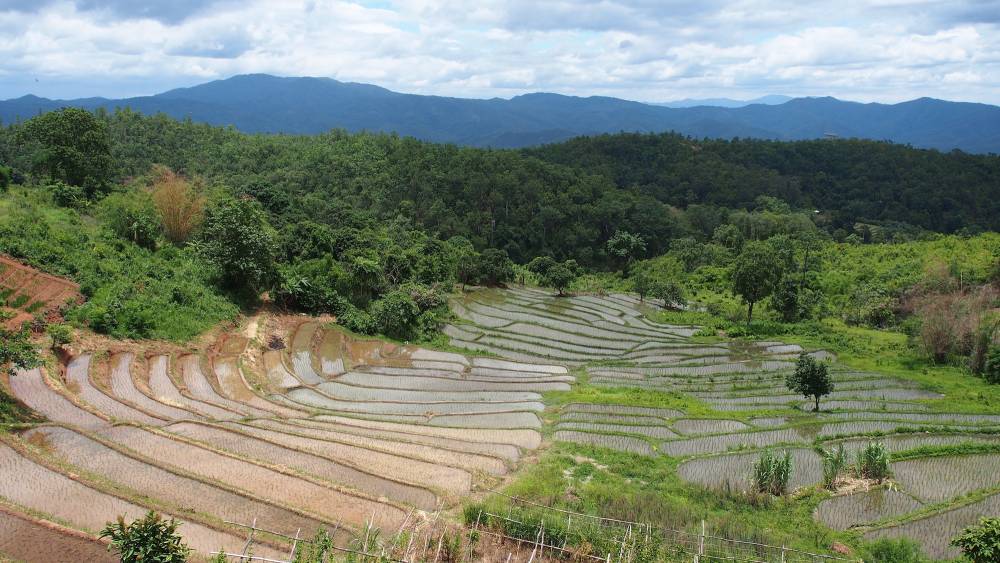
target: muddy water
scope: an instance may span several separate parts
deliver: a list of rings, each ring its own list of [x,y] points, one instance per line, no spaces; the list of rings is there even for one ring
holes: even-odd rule
[[[533,392],[514,390],[492,391],[458,390],[449,391],[437,390],[418,390],[403,388],[383,388],[372,385],[371,381],[364,382],[360,385],[345,384],[338,380],[322,383],[316,387],[329,396],[351,401],[375,401],[421,403],[429,404],[455,402],[478,403],[515,403],[541,400],[541,395]]]
[[[250,434],[258,435],[259,439],[238,432],[192,423],[180,423],[167,427],[169,431],[223,450],[270,464],[290,467],[325,480],[352,488],[377,498],[383,496],[399,500],[429,511],[436,506],[436,497],[426,489],[409,485],[389,479],[400,479],[410,473],[409,483],[435,485],[434,479],[422,479],[425,468],[399,457],[354,447],[332,444],[328,447],[314,444],[307,439],[273,433],[263,430],[247,429]],[[444,471],[439,471],[434,475],[443,482],[450,476]],[[265,440],[278,437],[286,447]],[[300,448],[314,453],[304,453],[293,448]],[[362,471],[357,467],[364,467],[371,472]]]
[[[24,434],[26,438],[35,435],[43,436],[55,455],[76,466],[80,467],[145,494],[167,500],[174,504],[236,522],[249,523],[256,518],[273,530],[292,535],[297,528],[310,532],[325,524],[317,520],[304,517],[293,512],[234,493],[195,479],[184,477],[125,455],[83,435],[67,429],[55,427],[34,429]]]
[[[80,408],[51,388],[44,382],[42,374],[38,368],[28,371],[20,371],[17,375],[10,377],[10,384],[14,395],[32,409],[53,421],[71,424],[85,428],[99,428],[107,426],[107,422],[87,411]]]
[[[180,358],[180,367],[185,385],[190,393],[199,400],[219,405],[243,414],[257,416],[270,416],[269,412],[256,409],[249,406],[220,396],[207,379],[201,368],[199,355],[190,355]]]
[[[224,419],[233,419],[241,416],[229,410],[224,409],[206,402],[193,400],[181,394],[168,375],[168,356],[156,356],[150,360],[149,382],[151,390],[161,402],[182,406],[199,413],[209,418]]]
[[[383,430],[468,441],[487,442],[513,445],[527,449],[533,449],[539,447],[541,440],[541,434],[535,430],[509,429],[498,430],[490,429],[466,429],[431,427],[419,425],[363,420],[332,415],[318,415],[316,420],[333,422],[350,426]]]
[[[81,529],[92,532],[99,531],[105,523],[118,515],[123,515],[129,520],[142,517],[148,509],[98,491],[26,459],[6,445],[0,445],[0,477],[0,496],[20,505],[62,519]],[[180,532],[186,543],[194,549],[206,553],[221,547],[228,549],[241,549],[244,539],[213,530],[199,524],[181,521]],[[277,555],[275,551],[260,546],[258,554],[270,553]]]
[[[520,457],[520,449],[514,445],[503,443],[491,443],[487,441],[474,441],[434,436],[406,431],[406,425],[400,425],[405,430],[389,430],[357,426],[327,421],[311,420],[296,420],[283,422],[293,428],[313,428],[336,435],[352,436],[361,439],[382,440],[391,443],[400,443],[431,446],[449,451],[475,453],[515,461]],[[418,431],[427,427],[415,426],[413,428]]]
[[[214,369],[222,391],[232,399],[250,406],[257,410],[286,417],[303,416],[303,412],[278,405],[265,400],[248,388],[240,373],[235,357],[222,357],[215,360]]]
[[[678,468],[678,474],[683,480],[714,488],[724,488],[728,486],[732,491],[745,491],[749,486],[749,478],[753,464],[760,458],[760,452],[750,452],[716,456],[691,460],[683,463]],[[789,486],[795,488],[812,485],[822,480],[822,462],[819,455],[814,450],[803,448],[792,448],[787,450],[779,449],[775,452],[780,455],[787,451],[792,455],[793,470]]]
[[[107,437],[147,456],[168,462],[175,461],[180,469],[211,479],[220,481],[248,492],[258,498],[288,506],[294,506],[330,521],[340,521],[352,526],[360,526],[374,514],[376,524],[380,527],[398,527],[405,516],[401,510],[381,503],[345,494],[336,490],[266,468],[136,428],[118,427],[103,431]]]
[[[312,364],[312,353],[311,349],[312,341],[319,326],[315,323],[303,323],[296,331],[292,340],[291,348],[289,352],[292,362],[292,366],[296,377],[306,384],[316,384],[321,383],[325,380],[317,374]]]
[[[833,529],[844,530],[850,527],[870,523],[885,518],[902,515],[919,509],[922,504],[905,493],[890,489],[874,489],[874,490],[829,498],[819,504],[814,514],[815,518]]]
[[[267,443],[241,438],[246,442],[253,444],[253,452],[259,456],[280,455],[287,463],[332,480],[338,480],[359,489],[365,486],[367,492],[401,499],[414,505],[425,495],[415,494],[420,491],[414,487],[399,487],[397,483],[372,477],[378,476],[428,487],[434,487],[455,494],[467,493],[471,485],[471,476],[467,471],[417,460],[403,456],[336,442],[287,434],[261,428],[247,427],[240,430],[262,440],[284,444],[291,448],[310,452],[315,455],[301,454],[281,448],[268,447]],[[321,462],[323,458],[343,461],[357,467],[364,467],[370,474],[355,470],[349,484],[344,477],[346,468],[339,468],[337,474],[324,475],[320,473],[329,465]],[[208,439],[217,444],[218,437],[212,435]]]
[[[449,465],[470,470],[479,470],[498,475],[506,473],[506,465],[496,455],[483,455],[452,449],[448,449],[417,443],[368,437],[350,433],[316,429],[277,421],[255,421],[252,426],[264,428],[278,432],[298,434],[306,437],[346,444],[412,458],[436,464]],[[283,437],[271,440],[283,444]],[[517,455],[516,448],[512,454]],[[245,429],[245,425],[237,425]]]
[[[179,420],[193,418],[200,418],[200,416],[189,411],[169,406],[154,400],[139,391],[133,382],[131,373],[134,357],[131,353],[116,355],[112,360],[110,379],[112,392],[118,397],[160,417],[170,420]]]
[[[338,382],[350,385],[390,389],[425,391],[487,391],[491,392],[506,391],[535,391],[570,390],[569,383],[549,382],[490,381],[459,379],[419,376],[387,375],[364,372],[349,372],[337,378]]]
[[[108,551],[105,545],[95,539],[88,539],[69,532],[63,532],[12,512],[0,509],[0,553],[18,560],[42,563],[77,563],[82,562],[115,563],[120,560]]]
[[[163,420],[152,417],[130,406],[124,404],[110,397],[94,387],[89,378],[89,372],[91,365],[91,355],[82,355],[73,359],[66,368],[67,380],[74,384],[79,391],[79,396],[86,402],[93,406],[98,410],[110,416],[123,420],[145,424],[156,425],[163,424]]]
[[[274,387],[280,389],[289,389],[301,385],[301,382],[294,377],[287,369],[282,360],[282,352],[275,350],[270,350],[263,353],[262,357],[265,373],[270,384]]]

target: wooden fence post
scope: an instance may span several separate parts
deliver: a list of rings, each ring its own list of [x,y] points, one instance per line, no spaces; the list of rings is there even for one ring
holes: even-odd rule
[[[699,563],[704,555],[705,539],[706,532],[705,527],[705,521],[702,519],[701,534],[699,538],[698,553],[695,559],[695,563]]]

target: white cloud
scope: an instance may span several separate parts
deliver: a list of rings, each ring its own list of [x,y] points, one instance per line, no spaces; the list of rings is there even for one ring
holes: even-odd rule
[[[129,2],[51,0],[0,3],[0,98],[30,93],[62,97],[97,95],[119,97],[143,94],[247,72],[334,77],[341,80],[370,82],[401,91],[471,97],[509,96],[532,91],[553,91],[577,95],[606,95],[652,101],[692,97],[755,97],[763,94],[832,95],[847,99],[894,101],[926,96],[1000,103],[1000,10],[994,0],[955,2],[896,0],[782,3],[762,0],[684,2],[677,0],[479,0],[402,0],[368,5],[344,0],[252,0],[245,2],[146,2],[140,10]]]

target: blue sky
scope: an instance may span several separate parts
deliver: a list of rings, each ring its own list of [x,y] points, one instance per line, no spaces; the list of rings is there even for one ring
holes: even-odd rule
[[[576,95],[606,95],[652,102],[695,97],[751,98],[772,93],[800,96],[832,95],[842,99],[894,102],[925,96],[1000,104],[1000,0],[947,1],[901,0],[800,2],[691,0],[368,0],[360,2],[312,0],[232,0],[202,1],[0,0],[0,99],[32,94],[60,98],[144,95],[243,73],[261,72],[287,76],[320,76],[376,84],[398,91],[468,97],[509,97],[527,92],[548,91]]]

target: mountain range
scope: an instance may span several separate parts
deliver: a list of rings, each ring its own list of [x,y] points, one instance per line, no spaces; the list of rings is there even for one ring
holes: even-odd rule
[[[658,105],[600,96],[580,97],[538,92],[509,98],[471,99],[398,93],[378,86],[311,77],[280,77],[256,74],[238,76],[149,96],[118,99],[94,98],[55,100],[29,95],[0,102],[0,118],[6,124],[68,105],[87,109],[127,107],[146,114],[161,112],[176,118],[236,127],[245,132],[312,134],[335,128],[390,132],[430,141],[503,148],[528,146],[560,141],[574,136],[624,131],[655,132],[671,130],[695,137],[725,138],[742,137],[789,140],[830,137],[874,139],[943,150],[959,149],[974,153],[1000,153],[1000,106],[922,98],[895,104],[848,102],[829,97],[783,99],[775,96],[747,102],[726,99],[681,101]]]

